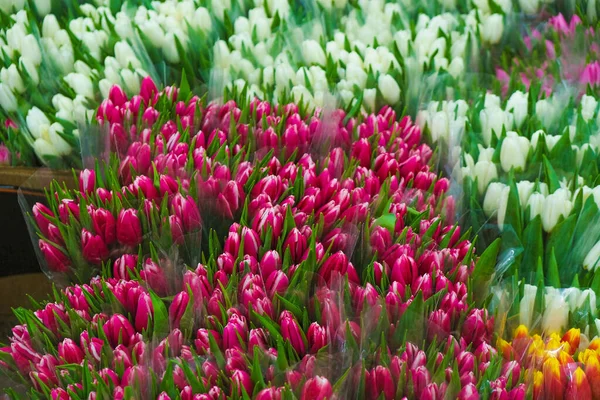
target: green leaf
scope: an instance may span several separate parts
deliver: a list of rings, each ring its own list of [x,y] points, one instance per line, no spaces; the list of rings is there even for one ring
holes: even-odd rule
[[[169,320],[168,311],[164,303],[159,296],[154,293],[153,291],[149,291],[150,296],[152,301],[154,313],[153,320],[153,338],[160,340],[168,335],[170,331],[169,326]]]

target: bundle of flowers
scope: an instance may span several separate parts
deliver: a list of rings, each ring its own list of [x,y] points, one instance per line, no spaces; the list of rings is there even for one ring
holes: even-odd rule
[[[239,87],[244,79],[250,87],[250,95],[281,104],[302,99],[313,107],[327,105],[330,94],[336,95],[343,108],[362,107],[371,113],[386,104],[401,109],[404,102],[417,105],[423,90],[430,90],[431,83],[421,83],[430,74],[441,74],[435,87],[447,85],[464,86],[460,79],[470,67],[479,73],[488,68],[487,58],[479,60],[479,53],[501,40],[506,16],[519,10],[509,0],[491,8],[487,2],[474,1],[468,14],[442,13],[443,10],[455,10],[456,5],[434,2],[433,7],[383,2],[316,2],[309,7],[287,1],[255,2],[240,1],[200,3],[190,0],[137,3],[122,1],[76,4],[69,2],[63,8],[53,2],[30,0],[4,4],[3,23],[0,40],[3,55],[0,78],[0,107],[3,120],[12,122],[0,128],[0,139],[12,154],[10,162],[16,165],[34,165],[40,163],[54,167],[79,166],[80,133],[92,120],[92,112],[114,83],[121,85],[129,95],[137,93],[142,77],[162,78],[164,85],[179,81],[184,70],[193,88]],[[412,18],[417,18],[415,29],[410,28]]]
[[[524,379],[531,388],[531,394],[534,399],[542,399],[551,397],[593,399],[599,396],[598,376],[600,369],[600,359],[597,352],[600,343],[599,339],[590,340],[577,329],[571,329],[565,332],[562,338],[558,332],[543,336],[535,334],[531,335],[525,326],[519,326],[514,332],[511,343],[499,338],[498,345],[498,352],[511,363],[521,367],[512,369],[512,379]]]
[[[356,397],[367,398],[477,398],[477,389],[481,382],[500,376],[510,378],[511,370],[499,369],[500,361],[488,342],[491,338],[491,322],[483,310],[454,310],[453,327],[462,337],[443,335],[437,315],[444,312],[439,308],[426,318],[434,303],[420,291],[401,313],[371,285],[361,286],[345,279],[338,281],[345,289],[333,290],[335,277],[312,293],[295,289],[293,281],[288,289],[278,289],[267,294],[260,275],[245,269],[244,274],[233,272],[229,278],[239,280],[239,285],[215,281],[218,287],[212,287],[209,276],[218,276],[206,266],[187,271],[180,291],[170,298],[161,298],[143,281],[116,279],[95,279],[88,285],[69,287],[55,294],[55,300],[34,311],[21,309],[16,312],[22,324],[13,328],[10,345],[0,350],[3,367],[21,382],[25,392],[16,387],[8,393],[14,398],[25,393],[32,398],[113,398],[206,399],[239,398],[273,399],[288,398],[315,399]],[[510,398],[522,398],[525,387],[514,380],[499,387],[510,392]],[[407,340],[429,343],[423,349]],[[268,298],[273,298],[273,306],[265,307]],[[271,273],[283,272],[275,268]]]
[[[595,229],[598,212],[596,183],[598,175],[598,126],[597,99],[585,94],[577,104],[574,99],[556,94],[537,100],[536,92],[516,92],[508,99],[503,101],[489,92],[471,107],[464,101],[433,103],[421,112],[417,120],[427,136],[440,143],[446,154],[448,170],[464,187],[463,206],[470,211],[465,215],[466,223],[477,231],[484,229],[484,239],[489,243],[500,233],[514,250],[511,271],[519,270],[519,276],[536,285],[537,264],[541,261],[548,283],[564,287],[576,282],[583,287],[590,287],[595,277],[598,248],[594,247],[600,237]]]

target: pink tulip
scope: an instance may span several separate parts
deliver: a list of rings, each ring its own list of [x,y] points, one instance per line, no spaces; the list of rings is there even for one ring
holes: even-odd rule
[[[70,262],[69,258],[61,251],[52,245],[47,242],[43,240],[39,240],[39,247],[50,271],[55,272],[66,272],[69,270]]]
[[[139,245],[142,241],[142,230],[140,221],[136,209],[122,209],[119,214],[116,227],[117,235],[117,240],[123,244],[132,247]]]
[[[281,334],[285,340],[289,341],[292,346],[300,356],[305,355],[305,343],[301,331],[300,327],[293,315],[288,311],[283,311],[280,317]]]
[[[83,257],[88,261],[92,263],[98,264],[107,259],[109,255],[109,251],[105,243],[100,235],[95,235],[90,232],[84,228],[82,231],[81,236],[82,249]]]
[[[367,393],[367,398],[372,399],[379,399],[381,395],[388,400],[394,399],[396,388],[390,370],[382,366],[378,366],[366,372],[366,380],[365,385]]]
[[[307,380],[302,390],[301,396],[301,400],[320,400],[331,399],[333,395],[333,389],[329,381],[325,378],[321,376],[317,376]]]
[[[177,328],[188,306],[189,300],[189,295],[185,290],[176,294],[169,308],[169,319],[172,327]]]
[[[124,316],[119,314],[115,314],[106,321],[103,327],[104,332],[108,339],[110,344],[113,348],[120,344],[128,346],[135,331],[131,324]]]
[[[232,383],[233,385],[232,390],[232,394],[235,393],[242,394],[242,387],[246,393],[251,394],[253,388],[253,384],[252,380],[250,376],[247,372],[240,370],[234,370],[231,376]]]
[[[283,388],[279,387],[278,388],[274,387],[269,387],[259,392],[255,398],[255,400],[281,400]]]

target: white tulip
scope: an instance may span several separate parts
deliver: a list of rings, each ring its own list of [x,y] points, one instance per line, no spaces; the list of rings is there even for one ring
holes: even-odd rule
[[[33,145],[34,151],[40,159],[44,162],[47,156],[59,156],[59,155],[55,147],[49,142],[45,140],[40,138],[35,140]]]
[[[488,0],[473,0],[473,5],[479,9],[482,13],[486,14],[490,12],[489,4]]]
[[[101,79],[99,82],[99,86],[100,92],[103,98],[107,98],[111,88],[113,85],[113,83],[107,79]]]
[[[126,92],[132,95],[140,92],[140,78],[136,73],[129,69],[122,69],[120,73]]]
[[[490,93],[486,93],[484,99],[484,108],[500,108],[501,101],[500,97],[494,94]]]
[[[42,33],[44,38],[53,38],[57,32],[61,29],[56,18],[53,14],[48,14],[44,19],[42,27]]]
[[[520,170],[524,170],[526,165],[528,153],[530,148],[530,144],[528,139],[520,136],[515,132],[507,132],[507,135],[502,143],[500,158],[501,165],[504,171],[508,173],[511,169]]]
[[[497,44],[500,40],[502,38],[504,26],[503,16],[499,14],[493,14],[483,19],[481,27],[481,35],[483,41],[492,44]]]
[[[480,112],[480,119],[482,127],[482,134],[485,146],[491,145],[492,134],[493,132],[498,139],[502,133],[503,127],[504,127],[508,130],[512,129],[512,121],[501,108],[496,106],[482,109]]]
[[[73,112],[73,100],[59,93],[52,98],[52,104],[56,110],[66,110],[69,112]]]
[[[34,0],[34,3],[36,7],[38,14],[43,17],[50,13],[51,9],[51,0]]]
[[[376,111],[375,110],[375,106],[376,94],[377,93],[376,89],[365,89],[363,92],[363,104],[366,110],[372,112]]]
[[[380,76],[378,80],[378,87],[385,101],[389,104],[396,104],[400,99],[400,88],[397,82],[389,75],[385,74]]]
[[[545,308],[542,320],[542,329],[548,333],[561,333],[568,323],[569,309],[564,298],[560,295],[551,296],[547,295],[545,297]]]
[[[519,308],[519,317],[520,323],[528,327],[532,327],[532,322],[536,297],[537,293],[537,287],[529,284],[525,284],[523,296],[520,301]]]
[[[291,91],[291,95],[295,103],[299,103],[301,101],[310,108],[314,108],[315,101],[312,95],[305,86],[294,86]]]
[[[212,22],[210,14],[208,10],[204,7],[200,7],[195,10],[193,19],[195,27],[205,32],[209,32],[212,31]]]
[[[280,64],[276,66],[275,71],[275,78],[277,86],[285,88],[289,88],[291,86],[295,85],[296,81],[296,75],[292,68],[289,64],[285,63],[286,64]]]
[[[148,38],[153,46],[157,48],[161,48],[164,44],[165,40],[165,33],[163,29],[162,29],[160,25],[153,21],[145,21],[139,25],[140,29],[144,35]]]
[[[0,81],[4,82],[10,88],[13,93],[22,94],[25,90],[25,86],[23,81],[15,64],[11,64],[8,68],[2,68],[0,71]]]
[[[493,162],[487,161],[480,161],[475,164],[474,168],[474,172],[477,183],[479,194],[482,195],[484,194],[485,190],[490,182],[498,177],[496,166]]]
[[[447,140],[449,136],[449,123],[448,114],[443,111],[437,111],[433,116],[429,127],[433,141],[436,142],[440,140]]]
[[[515,91],[508,100],[506,110],[513,113],[515,123],[517,128],[520,128],[524,121],[527,115],[528,105],[528,95],[520,91]]]
[[[29,131],[34,138],[41,138],[44,131],[48,129],[50,125],[50,121],[42,111],[38,108],[34,106],[28,112],[26,119],[26,123]]]
[[[536,113],[538,118],[547,129],[552,126],[556,118],[560,115],[560,111],[556,105],[548,99],[541,99],[536,104]]]
[[[491,217],[495,215],[498,211],[500,207],[500,201],[503,196],[503,193],[510,190],[508,186],[502,183],[498,182],[492,182],[488,186],[484,200],[483,207],[484,212],[487,217]]]
[[[598,103],[593,96],[583,95],[581,102],[581,114],[584,120],[587,122],[593,118],[595,114],[596,108]]]
[[[465,67],[463,59],[459,57],[454,57],[456,58],[453,58],[447,70],[448,70],[449,74],[456,78],[460,77],[464,73]]]
[[[519,5],[521,9],[525,14],[530,15],[534,15],[537,13],[538,9],[539,0],[519,0]]]
[[[478,162],[483,161],[489,161],[491,162],[496,149],[492,148],[484,148],[483,146],[479,145],[478,146],[479,154],[478,158]]]
[[[527,206],[529,199],[533,192],[535,184],[534,182],[526,181],[520,181],[516,183],[519,199],[522,210],[524,210]]]
[[[22,71],[27,74],[33,83],[35,85],[39,84],[39,75],[36,67],[30,60],[20,56],[19,61],[19,65]]]
[[[83,74],[77,73],[70,73],[64,77],[65,82],[74,90],[76,94],[84,96],[92,100],[95,96],[94,92],[93,83],[89,76]]]
[[[115,57],[119,63],[123,68],[130,68],[134,69],[142,67],[141,63],[135,54],[133,50],[129,44],[123,41],[115,43]]]
[[[27,34],[26,28],[23,24],[17,23],[13,25],[13,26],[6,30],[6,37],[7,45],[13,49],[13,50],[20,51],[22,47],[22,40]]]
[[[36,38],[31,34],[25,36],[22,40],[21,45],[21,56],[36,66],[40,65],[42,57],[39,45]]]
[[[550,232],[558,222],[561,216],[565,218],[569,215],[573,207],[573,204],[570,200],[570,194],[568,190],[560,188],[553,193],[546,197],[544,204],[544,208],[542,212],[542,224],[545,231]]]
[[[596,270],[600,264],[600,240],[592,248],[588,253],[585,258],[583,264],[584,269],[589,270]]]
[[[63,128],[61,124],[57,123],[53,123],[50,127],[48,131],[48,135],[49,141],[54,147],[59,155],[66,155],[70,153],[72,149],[70,145],[61,137],[59,133],[63,133]]]
[[[530,215],[528,219],[533,220],[536,216],[541,215],[544,209],[546,197],[540,193],[532,193],[529,198],[527,202],[527,206],[530,210]]]
[[[302,43],[302,54],[304,59],[307,64],[316,64],[324,66],[326,65],[326,56],[324,50],[318,42],[314,40],[307,40]]]
[[[551,151],[561,138],[561,135],[546,135],[546,143],[549,151],[550,150]]]
[[[165,40],[162,49],[164,55],[167,61],[171,63],[176,64],[180,62],[180,56],[177,48],[176,41],[177,38],[185,50],[186,40],[182,40],[184,34],[180,31],[179,33],[167,32],[165,36]]]
[[[13,112],[17,110],[18,106],[16,98],[11,90],[6,83],[0,83],[0,106],[7,112]]]
[[[290,11],[290,7],[288,1],[286,0],[267,0],[267,3],[272,16],[273,16],[277,13],[279,14],[280,18],[284,19],[288,16]]]

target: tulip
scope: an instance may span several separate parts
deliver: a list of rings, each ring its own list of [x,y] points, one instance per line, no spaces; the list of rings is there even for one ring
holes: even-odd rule
[[[167,283],[165,275],[163,269],[153,261],[151,259],[147,259],[144,264],[142,269],[140,272],[140,277],[160,296],[165,296],[167,292]]]
[[[316,322],[312,322],[308,329],[307,335],[308,343],[310,347],[310,352],[315,353],[319,351],[323,347],[327,345],[329,341],[329,336],[326,328],[321,326]]]
[[[84,358],[84,353],[74,341],[68,338],[62,342],[58,344],[58,351],[59,357],[63,359],[67,363],[79,364]]]
[[[268,250],[263,256],[259,264],[259,269],[261,273],[263,280],[267,280],[273,272],[281,269],[281,259],[279,253],[275,250]]]
[[[169,319],[172,327],[178,328],[181,320],[188,306],[189,300],[189,295],[185,290],[176,294],[169,308]]]
[[[117,279],[129,280],[133,271],[135,271],[137,264],[137,255],[125,254],[124,255],[115,260],[113,267],[113,276]]]
[[[40,230],[44,236],[48,236],[48,227],[51,223],[48,217],[53,217],[54,215],[50,209],[41,203],[37,202],[32,209],[33,214],[37,224]]]
[[[565,395],[565,399],[592,399],[592,393],[591,388],[585,373],[582,369],[578,367],[573,373],[568,384]]]
[[[135,331],[131,324],[124,316],[119,314],[115,314],[107,320],[103,326],[104,332],[108,339],[110,344],[113,348],[122,343],[124,346],[128,346],[130,342]]]
[[[302,390],[301,396],[301,400],[320,400],[331,399],[333,395],[333,389],[328,379],[321,376],[317,376],[307,380]]]
[[[289,341],[292,346],[300,356],[305,355],[305,344],[301,329],[294,317],[289,311],[283,311],[280,317],[280,323],[281,327],[282,335],[285,340]]]
[[[246,342],[248,335],[248,329],[244,318],[235,314],[230,317],[228,322],[223,329],[223,345],[225,349],[236,347],[241,347],[240,340],[243,342]]]
[[[285,273],[281,270],[277,270],[272,272],[269,276],[266,282],[266,287],[270,298],[274,298],[276,293],[282,295],[286,292],[289,284],[289,279]]]
[[[90,212],[90,215],[95,233],[100,236],[106,245],[111,245],[116,239],[116,222],[114,216],[108,211],[104,209],[100,208],[99,209],[95,209]]]
[[[332,255],[325,261],[321,267],[319,272],[325,281],[329,283],[334,276],[342,276],[346,273],[348,266],[348,261],[346,255],[342,251],[338,251]]]
[[[568,190],[560,188],[546,197],[543,208],[541,211],[542,226],[546,232],[550,232],[557,224],[561,216],[567,218],[573,208],[573,202],[570,201],[570,194]]]
[[[367,398],[374,399],[379,399],[383,394],[383,398],[389,400],[394,399],[396,389],[390,370],[382,366],[378,366],[369,371],[367,371],[365,384],[367,392]]]
[[[67,272],[69,268],[70,264],[70,260],[63,252],[47,242],[43,240],[39,240],[39,247],[46,262],[49,270],[53,272]]]
[[[543,364],[543,389],[544,393],[558,399],[562,399],[563,397],[566,384],[566,378],[558,360],[555,358],[550,357],[545,360]]]
[[[93,193],[95,189],[96,183],[95,173],[94,170],[85,169],[80,172],[79,179],[79,184],[80,192],[84,193],[89,195]]]
[[[279,387],[277,388],[273,387],[269,387],[269,388],[264,389],[257,394],[255,398],[255,400],[281,400],[283,388]]]
[[[153,306],[152,301],[150,295],[144,293],[139,296],[136,309],[135,316],[135,327],[138,332],[142,332],[147,329],[150,318],[153,314]]]
[[[479,394],[476,387],[473,383],[469,383],[462,388],[457,397],[457,399],[462,400],[478,400],[479,398]]]
[[[201,228],[202,223],[199,210],[191,196],[184,197],[180,194],[176,194],[173,199],[171,204],[172,204],[173,213],[182,221],[185,232],[193,232]]]
[[[247,372],[240,370],[235,370],[231,376],[232,383],[233,385],[232,390],[232,394],[236,392],[234,391],[237,387],[237,393],[241,395],[242,391],[242,387],[246,393],[251,394],[253,388],[253,384],[252,380],[250,376]]]
[[[101,236],[93,234],[84,228],[81,234],[82,249],[83,257],[88,261],[92,263],[98,264],[107,259],[109,255],[109,251]]]
[[[600,362],[597,356],[592,356],[587,359],[585,363],[585,374],[592,391],[593,398],[600,398]]]
[[[140,221],[136,209],[122,209],[119,214],[116,227],[117,235],[117,239],[120,243],[132,247],[139,245],[142,241],[142,230]]]

